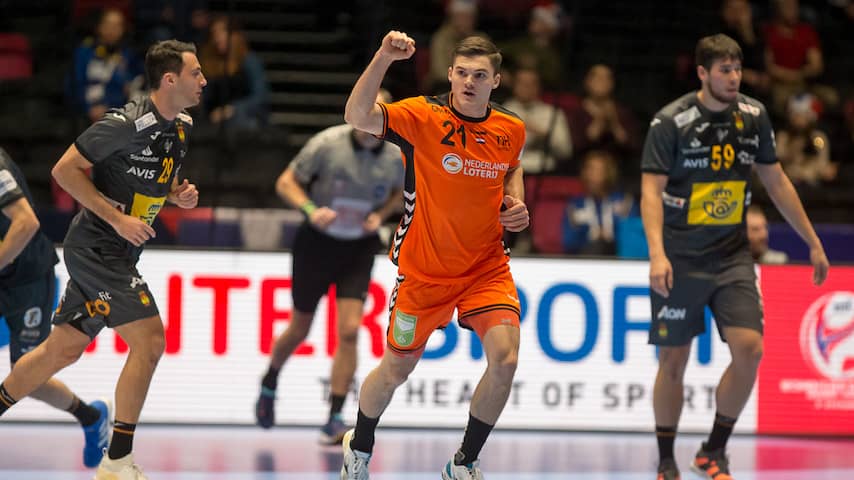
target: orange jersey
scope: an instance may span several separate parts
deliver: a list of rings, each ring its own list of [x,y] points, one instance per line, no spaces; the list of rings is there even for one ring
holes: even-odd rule
[[[506,264],[508,259],[502,242],[503,228],[498,219],[504,195],[504,179],[508,171],[517,168],[525,139],[525,124],[514,114],[492,103],[483,118],[471,118],[455,112],[447,95],[440,97],[414,97],[390,104],[380,104],[384,115],[383,138],[400,146],[405,164],[404,216],[396,232],[389,256],[402,273],[433,283],[454,283],[471,279]]]

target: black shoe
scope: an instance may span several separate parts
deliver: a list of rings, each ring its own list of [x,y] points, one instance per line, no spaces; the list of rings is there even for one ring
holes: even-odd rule
[[[256,424],[265,429],[271,429],[275,423],[275,414],[274,410],[275,396],[275,390],[272,390],[262,386],[260,394],[255,406]]]
[[[674,459],[669,458],[663,460],[659,463],[657,479],[655,480],[680,480],[680,473]]]
[[[729,470],[728,459],[723,448],[711,451],[708,451],[704,442],[697,453],[691,467],[694,472],[707,479],[720,480],[733,480]]]

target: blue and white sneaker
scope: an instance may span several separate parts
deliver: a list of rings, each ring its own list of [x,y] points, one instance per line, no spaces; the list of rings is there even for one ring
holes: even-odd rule
[[[343,464],[340,475],[340,480],[369,480],[368,466],[371,456],[370,454],[359,451],[352,450],[349,446],[354,434],[356,432],[352,429],[345,433],[342,443],[344,453]]]
[[[483,480],[484,478],[479,466],[479,459],[467,465],[455,465],[454,461],[452,458],[446,465],[442,472],[442,480]]]
[[[100,463],[105,451],[109,444],[112,424],[112,403],[107,399],[99,399],[92,402],[90,405],[98,410],[101,414],[98,420],[90,426],[83,427],[84,433],[85,443],[83,451],[83,462],[86,467],[91,468],[97,467]]]
[[[332,417],[321,429],[319,440],[321,444],[328,445],[336,445],[342,442],[344,436],[349,429],[344,422],[340,414],[332,416]]]

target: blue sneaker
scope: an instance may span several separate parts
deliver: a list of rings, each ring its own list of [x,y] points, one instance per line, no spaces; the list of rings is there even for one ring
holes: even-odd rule
[[[90,405],[100,411],[101,414],[99,419],[91,425],[83,427],[84,433],[85,443],[83,451],[83,462],[86,467],[91,468],[97,467],[101,461],[105,451],[108,446],[111,432],[112,416],[112,405],[109,400],[99,399],[92,402]]]
[[[275,414],[274,410],[275,396],[275,391],[262,386],[260,394],[255,406],[256,424],[265,429],[269,429],[273,427],[275,423]]]
[[[345,424],[340,414],[335,415],[322,427],[319,440],[321,444],[328,445],[336,445],[342,442],[344,436],[349,429]]]

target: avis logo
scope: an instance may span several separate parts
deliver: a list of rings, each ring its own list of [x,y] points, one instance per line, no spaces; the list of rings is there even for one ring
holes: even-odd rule
[[[854,292],[844,292],[838,291],[823,295],[808,308],[802,320],[800,336],[801,350],[806,361],[816,372],[830,379],[854,379]]]

